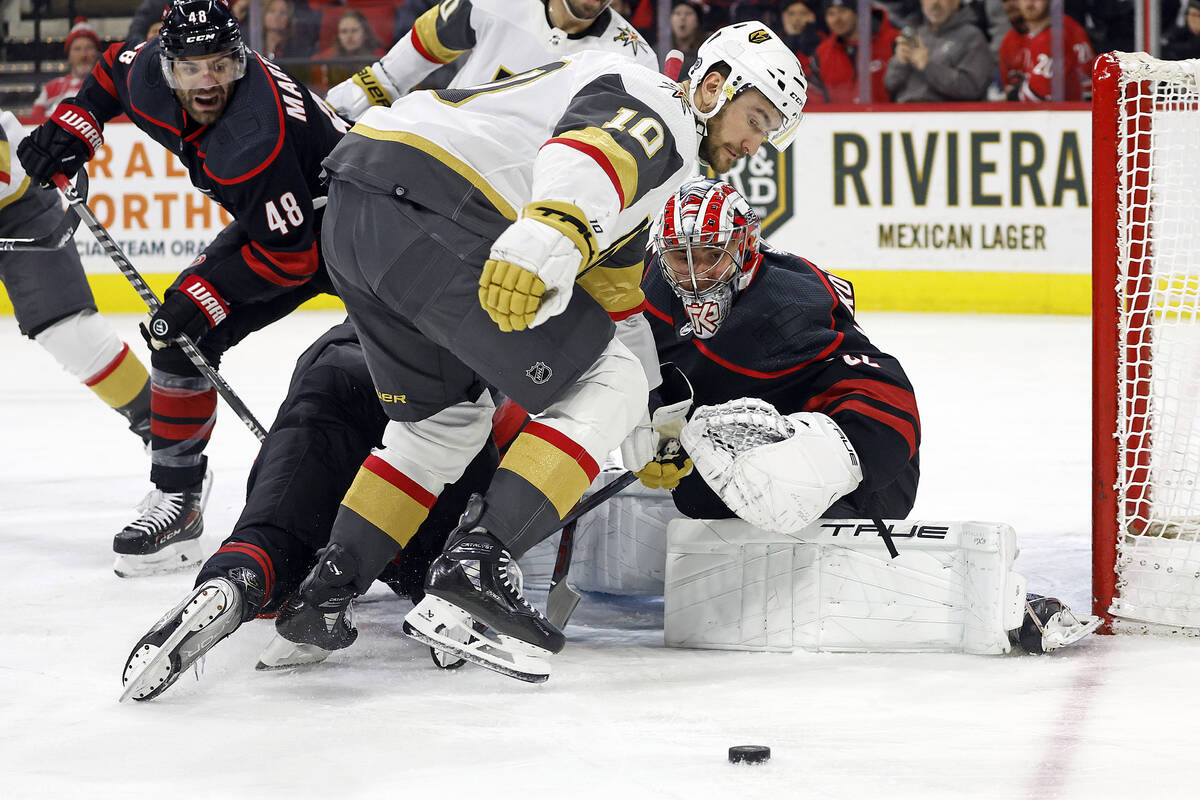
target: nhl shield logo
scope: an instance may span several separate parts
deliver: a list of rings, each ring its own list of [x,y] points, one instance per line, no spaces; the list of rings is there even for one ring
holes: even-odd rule
[[[548,382],[553,375],[553,371],[545,362],[538,361],[524,372],[535,385],[542,385]]]

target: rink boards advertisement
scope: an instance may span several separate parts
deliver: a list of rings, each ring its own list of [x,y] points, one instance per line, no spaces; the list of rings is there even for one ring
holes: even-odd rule
[[[761,214],[768,241],[854,281],[861,309],[1088,313],[1090,258],[1090,114],[1085,110],[998,111],[976,105],[971,110],[838,113],[809,113],[789,150],[779,155],[768,145],[728,176]],[[109,124],[103,146],[89,165],[91,207],[139,270],[161,290],[231,218],[221,207],[192,187],[180,162],[131,124]],[[81,226],[75,240],[102,310],[138,311],[141,303],[87,230]]]

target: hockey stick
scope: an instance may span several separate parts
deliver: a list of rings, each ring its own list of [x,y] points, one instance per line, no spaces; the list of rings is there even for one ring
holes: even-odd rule
[[[72,238],[80,221],[80,216],[70,213],[64,213],[62,220],[55,230],[50,233],[40,237],[18,238],[0,238],[0,252],[56,251],[64,247]],[[86,172],[80,171],[76,184],[76,191],[81,197],[86,198],[89,183]]]
[[[558,628],[564,628],[582,596],[566,581],[573,553],[574,536],[579,518],[613,497],[637,479],[637,474],[627,470],[612,482],[598,490],[588,498],[580,500],[563,520],[561,527],[562,531],[557,555],[547,596],[547,619]]]
[[[110,258],[115,262],[122,273],[147,305],[152,313],[157,311],[161,304],[157,296],[74,188],[64,175],[54,175],[53,181],[63,196],[90,230]],[[181,334],[176,339],[177,344],[200,373],[206,377],[225,401],[260,441],[266,437],[266,431],[235,392],[198,349],[191,337]]]

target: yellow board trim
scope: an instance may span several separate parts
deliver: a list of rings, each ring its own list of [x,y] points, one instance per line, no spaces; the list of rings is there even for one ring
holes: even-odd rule
[[[1033,273],[845,270],[830,268],[832,272],[853,282],[858,310],[874,311],[955,312],[1086,315],[1091,313],[1091,276],[1087,274]]]
[[[623,194],[623,210],[633,204],[638,189],[638,172],[636,159],[626,150],[606,131],[597,127],[589,127],[584,129],[565,131],[554,138],[573,140],[600,150],[608,160],[615,171]]]
[[[144,365],[131,349],[126,352],[117,367],[100,381],[89,387],[99,398],[112,408],[121,408],[134,400],[146,385],[149,380],[149,375]]]
[[[417,149],[431,156],[467,180],[481,192],[503,216],[511,221],[517,221],[517,212],[481,175],[463,161],[429,140],[415,134],[403,131],[386,131],[373,128],[360,123],[351,128],[351,133],[355,133],[371,139],[397,142]]]
[[[429,509],[372,471],[362,466],[344,497],[342,504],[382,531],[402,546],[406,546],[428,515]]]
[[[434,6],[419,16],[413,26],[413,34],[429,54],[443,64],[449,63],[466,51],[451,49],[442,44],[437,34],[437,23],[439,15],[439,6]]]
[[[871,311],[958,312],[1086,315],[1091,313],[1091,279],[1087,274],[977,272],[957,271],[890,271],[830,269],[853,283],[859,309]],[[146,306],[120,274],[95,274],[87,276],[101,313],[146,313]],[[345,309],[339,298],[329,295],[321,295],[301,305],[302,309]],[[175,274],[144,274],[145,278],[160,296],[175,278]],[[12,315],[14,308],[0,285],[0,314]]]
[[[561,520],[581,497],[590,484],[590,480],[576,460],[545,440],[528,433],[521,433],[514,441],[498,467],[514,472],[546,495],[557,511]]]
[[[87,276],[98,310],[102,313],[149,313],[146,305],[121,274],[91,274]],[[300,309],[331,309],[344,310],[344,305],[338,297],[332,295],[322,294],[302,304]],[[141,273],[160,299],[164,292],[176,278],[176,274],[163,273],[155,274]],[[13,315],[13,308],[9,297],[0,283],[0,314]]]

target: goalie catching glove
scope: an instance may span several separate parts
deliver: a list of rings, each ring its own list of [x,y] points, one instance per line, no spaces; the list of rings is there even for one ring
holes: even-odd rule
[[[693,467],[692,461],[683,450],[680,443],[681,432],[693,398],[693,391],[690,383],[682,371],[672,363],[661,364],[662,383],[656,391],[664,403],[652,413],[644,412],[642,420],[622,443],[620,448],[622,463],[636,474],[646,487],[661,489],[674,489]]]
[[[682,431],[681,440],[700,474],[726,505],[742,519],[762,529],[788,534],[797,532],[822,514],[839,498],[856,489],[863,477],[857,453],[840,427],[827,415],[808,411],[782,416],[770,403],[754,398],[741,398],[716,406],[700,406]]]
[[[521,218],[507,228],[494,242],[480,278],[478,296],[482,307],[503,332],[519,331],[537,326],[566,309],[576,277],[596,256],[596,240],[585,216],[578,207],[566,202],[545,201],[530,204],[523,210]]]

